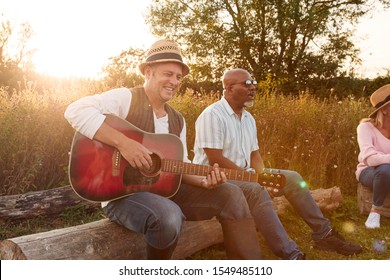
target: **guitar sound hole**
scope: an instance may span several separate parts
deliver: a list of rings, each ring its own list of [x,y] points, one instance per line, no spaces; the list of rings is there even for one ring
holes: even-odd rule
[[[161,160],[159,156],[157,154],[153,153],[151,156],[152,162],[152,166],[147,170],[142,170],[141,172],[146,176],[152,176],[156,174],[160,171],[161,167]]]
[[[159,172],[161,168],[161,160],[159,156],[153,153],[151,156],[152,160],[152,165],[150,169],[148,170],[141,170],[132,168],[130,165],[127,165],[124,170],[123,175],[123,185],[151,185],[155,184],[158,180],[160,175]]]

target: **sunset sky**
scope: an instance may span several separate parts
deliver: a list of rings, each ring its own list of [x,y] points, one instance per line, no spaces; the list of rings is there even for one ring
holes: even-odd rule
[[[64,77],[76,76],[93,77],[97,76],[110,57],[118,55],[122,51],[132,47],[148,48],[155,39],[149,32],[149,28],[144,24],[143,13],[152,0],[57,0],[53,1],[45,0],[1,0],[0,7],[0,14],[4,14],[2,18],[10,20],[12,25],[16,27],[24,22],[29,22],[33,28],[34,36],[29,42],[29,47],[36,49],[33,59],[37,72]],[[378,74],[386,74],[385,69],[390,69],[390,37],[387,33],[390,29],[390,11],[376,13],[371,17],[363,19],[356,34],[356,45],[360,47],[362,51],[360,56],[363,62],[360,72],[362,76],[374,77]]]

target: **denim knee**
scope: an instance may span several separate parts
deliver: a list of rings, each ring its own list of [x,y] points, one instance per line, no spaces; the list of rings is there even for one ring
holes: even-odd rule
[[[242,190],[238,186],[228,183],[226,183],[218,187],[219,189],[220,200],[218,201],[223,201],[224,203],[223,207],[218,219],[227,220],[235,220],[251,218],[252,217],[249,209],[248,204]]]
[[[285,195],[289,196],[288,195],[296,193],[304,193],[309,192],[309,190],[307,184],[299,173],[295,171],[287,170],[283,170],[283,174],[285,175],[286,179],[286,184],[284,189],[283,190]]]
[[[383,182],[389,182],[390,180],[390,164],[382,164],[378,166],[377,165],[376,172],[376,176],[380,176],[380,180]]]
[[[185,218],[180,208],[174,203],[165,204],[161,211],[156,211],[150,212],[148,217],[145,223],[145,237],[147,241],[152,247],[160,249],[164,249],[168,247],[174,243],[178,238],[180,234],[182,227]]]
[[[104,209],[105,212],[110,220],[123,226],[130,230],[144,234],[146,242],[154,248],[163,249],[167,248],[177,240],[181,231],[183,222],[185,218],[179,206],[170,200],[150,193],[138,193],[138,194],[122,199],[110,202]]]
[[[252,183],[250,184],[246,184],[241,186],[247,201],[250,209],[254,209],[255,207],[264,206],[268,204],[273,206],[272,200],[267,190],[260,186],[260,185],[256,183]]]

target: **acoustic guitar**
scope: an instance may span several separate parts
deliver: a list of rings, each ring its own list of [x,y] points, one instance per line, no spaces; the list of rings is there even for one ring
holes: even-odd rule
[[[96,140],[92,140],[76,132],[73,139],[70,155],[69,168],[69,177],[72,188],[81,198],[91,201],[100,202],[121,198],[139,192],[151,192],[166,197],[173,197],[180,187],[182,175],[185,174],[205,176],[212,171],[212,167],[183,162],[183,146],[180,138],[172,134],[158,134],[145,132],[125,120],[112,115],[106,115],[106,122],[111,126],[133,140],[137,141],[152,151],[152,167],[146,171],[133,168],[121,155],[117,149]],[[253,182],[258,182],[262,187],[266,187],[270,191],[275,191],[275,195],[284,187],[285,177],[277,171],[257,174],[241,170],[219,169],[225,173],[228,180],[233,180]]]

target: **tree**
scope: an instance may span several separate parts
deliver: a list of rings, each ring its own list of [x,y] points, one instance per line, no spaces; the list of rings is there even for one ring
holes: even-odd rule
[[[103,68],[103,73],[105,74],[104,79],[105,82],[108,86],[113,87],[123,86],[130,87],[138,86],[143,84],[143,77],[137,74],[138,65],[142,62],[142,60],[145,55],[145,50],[139,49],[135,49],[131,48],[126,51],[122,51],[122,53],[117,56],[110,58],[110,63]]]
[[[225,68],[236,67],[242,67],[251,71],[258,80],[264,80],[269,76],[286,81],[289,91],[294,91],[305,88],[308,81],[314,79],[324,79],[344,74],[342,70],[343,63],[348,60],[353,63],[358,63],[358,50],[354,45],[352,39],[354,25],[360,17],[373,9],[374,0],[365,1],[361,0],[201,0],[153,0],[146,16],[146,22],[151,26],[152,32],[156,35],[173,39],[181,44],[192,70],[192,77],[196,80],[219,79]],[[380,0],[384,5],[389,5],[390,0]]]
[[[12,88],[17,88],[19,83],[23,80],[23,78],[32,68],[31,57],[34,51],[27,48],[29,39],[32,37],[33,33],[32,29],[29,23],[25,23],[21,24],[17,40],[17,44],[15,46],[11,45],[11,41],[15,28],[11,26],[10,20],[4,20],[0,18],[0,68],[0,86],[6,86]]]

